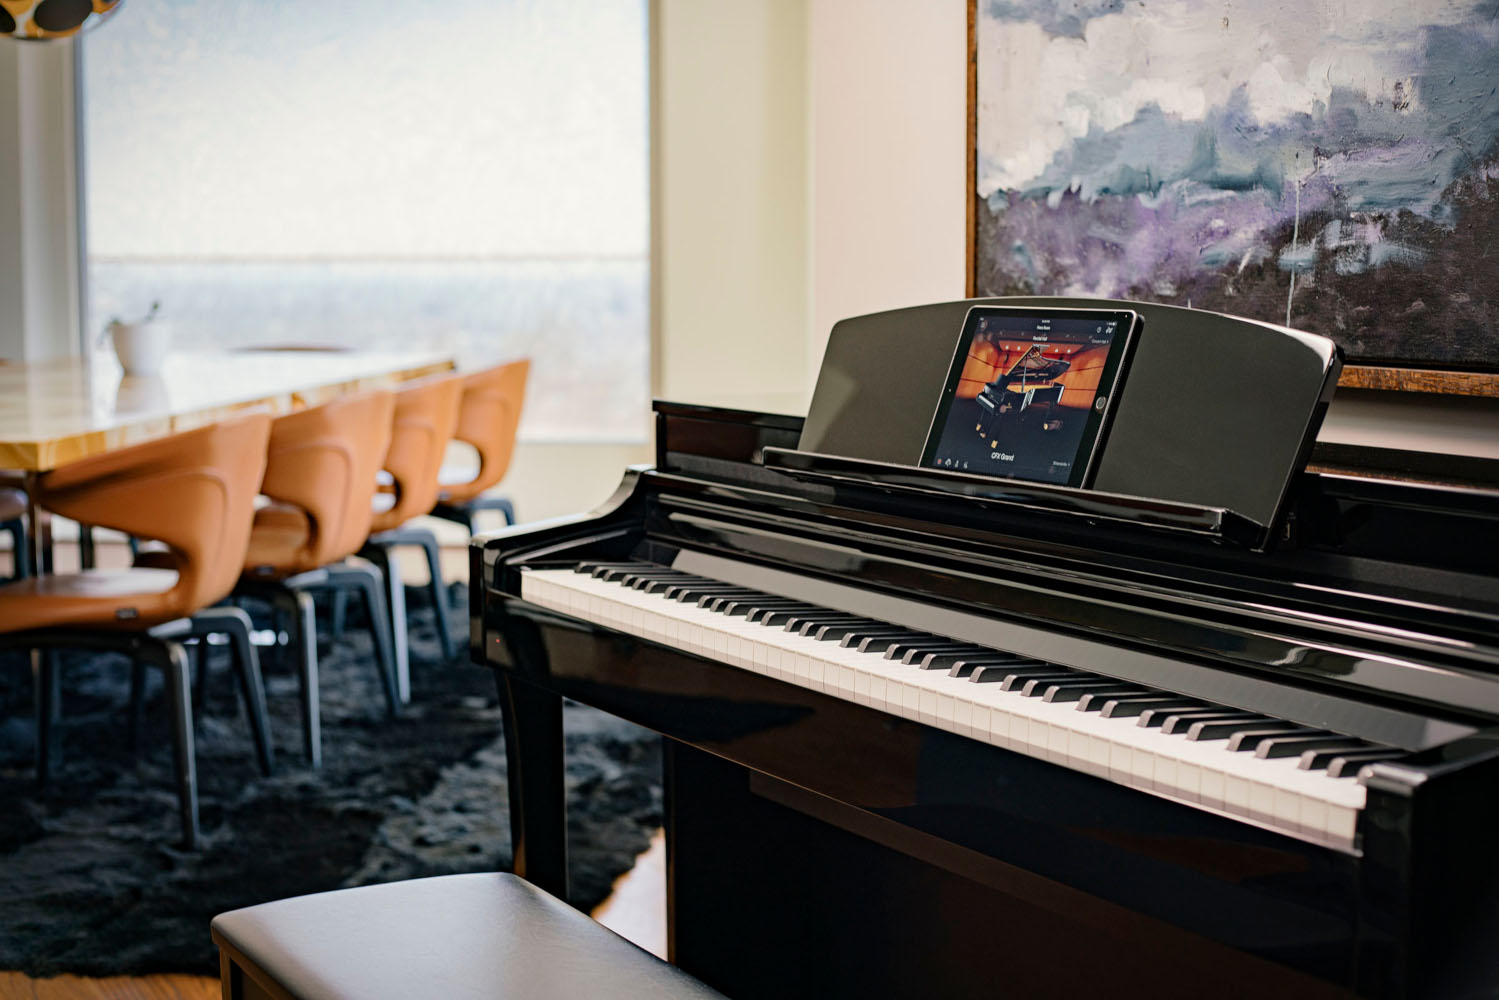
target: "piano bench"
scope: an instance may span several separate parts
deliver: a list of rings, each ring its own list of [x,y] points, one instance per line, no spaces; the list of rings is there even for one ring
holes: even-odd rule
[[[211,933],[219,949],[224,999],[326,1000],[430,997],[547,1000],[551,998],[693,998],[720,998],[719,994],[513,874],[487,873],[436,877],[334,891],[276,901],[220,914],[212,920]]]

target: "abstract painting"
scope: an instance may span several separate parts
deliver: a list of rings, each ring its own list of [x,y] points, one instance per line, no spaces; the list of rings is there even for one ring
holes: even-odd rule
[[[975,0],[974,290],[977,295],[1071,293],[1182,304],[1279,323],[1333,337],[1353,362],[1495,372],[1499,364],[1499,0],[1284,0]]]

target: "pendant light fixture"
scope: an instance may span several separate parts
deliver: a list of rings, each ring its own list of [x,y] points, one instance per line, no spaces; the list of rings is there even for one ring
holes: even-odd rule
[[[109,18],[124,0],[0,0],[0,35],[23,40],[43,40],[69,37],[81,31],[89,29]]]

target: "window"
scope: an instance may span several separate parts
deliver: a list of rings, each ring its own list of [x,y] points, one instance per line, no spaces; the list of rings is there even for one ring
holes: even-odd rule
[[[155,299],[184,349],[290,344],[451,349],[478,360],[531,356],[534,362],[523,435],[530,440],[639,440],[645,438],[648,395],[647,33],[645,0],[446,0],[441,5],[383,0],[333,4],[288,0],[132,0],[82,43],[89,317],[96,332],[109,317],[142,314]]]

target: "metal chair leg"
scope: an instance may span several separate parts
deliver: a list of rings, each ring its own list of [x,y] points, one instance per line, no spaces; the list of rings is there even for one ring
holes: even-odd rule
[[[457,654],[451,626],[449,602],[441,571],[439,547],[435,536],[427,531],[418,541],[425,553],[430,576],[429,591],[434,609],[441,647],[445,663],[451,663]]]
[[[80,569],[92,569],[96,567],[96,557],[95,542],[92,525],[78,524],[79,538]]]
[[[195,718],[201,717],[206,709],[206,699],[209,676],[209,662],[206,635],[196,637],[196,639],[187,649],[190,664],[193,668],[193,681],[192,696]]]
[[[331,596],[330,624],[329,631],[332,639],[341,639],[346,629],[347,601],[347,592],[341,589],[336,589]]]
[[[264,774],[270,775],[274,768],[274,754],[270,736],[263,680],[259,664],[259,658],[251,639],[251,622],[244,610],[234,607],[215,607],[201,612],[192,619],[192,628],[201,634],[218,633],[228,636],[232,661],[239,684],[240,693],[250,725],[260,766]]]
[[[140,747],[140,733],[144,712],[146,677],[146,665],[138,659],[132,661],[128,716],[128,745],[132,754],[138,754]]]
[[[320,727],[320,703],[316,635],[315,607],[311,594],[304,591],[289,592],[289,650],[295,658],[300,682],[304,752],[311,767],[318,768],[322,762]]]
[[[188,849],[196,847],[200,837],[191,696],[191,669],[185,649],[179,643],[153,635],[93,633],[62,635],[45,630],[34,633],[14,633],[0,638],[8,648],[30,649],[36,690],[38,734],[38,779],[44,782],[58,759],[52,748],[60,718],[60,665],[54,654],[58,647],[101,649],[124,653],[135,661],[136,672],[147,666],[160,667],[165,677],[172,727],[176,775],[183,840]],[[145,685],[136,683],[137,691]]]
[[[164,673],[171,718],[174,756],[183,838],[186,848],[195,849],[199,836],[198,803],[191,698],[190,668],[185,648],[176,642],[164,641],[147,647],[155,646],[156,658]]]
[[[385,692],[389,714],[393,717],[399,714],[400,702],[391,632],[391,618],[385,598],[385,577],[372,565],[351,564],[328,568],[336,584],[344,584],[345,580],[357,586],[364,600],[375,648],[377,665]]]
[[[19,580],[27,578],[29,574],[27,552],[27,539],[25,522],[20,517],[0,524],[0,529],[11,535],[12,571],[11,580]]]
[[[38,785],[43,788],[49,780],[55,758],[56,725],[60,717],[60,672],[55,658],[48,650],[32,649],[31,654],[35,700],[36,742],[36,768]]]
[[[52,516],[43,510],[37,518],[37,523],[32,526],[39,550],[41,569],[43,574],[51,574],[55,572],[54,559],[55,555]]]
[[[278,583],[255,590],[254,595],[270,605],[278,627],[284,627],[289,640],[281,655],[290,659],[298,674],[304,756],[312,768],[320,768],[322,761],[319,689],[315,607],[310,593]]]
[[[410,702],[410,680],[409,641],[405,602],[404,584],[392,559],[392,548],[384,544],[368,543],[360,550],[360,555],[370,561],[378,572],[390,621],[390,631],[397,695],[402,704]],[[336,593],[341,594],[347,592],[340,588]],[[377,629],[372,618],[371,629]]]

